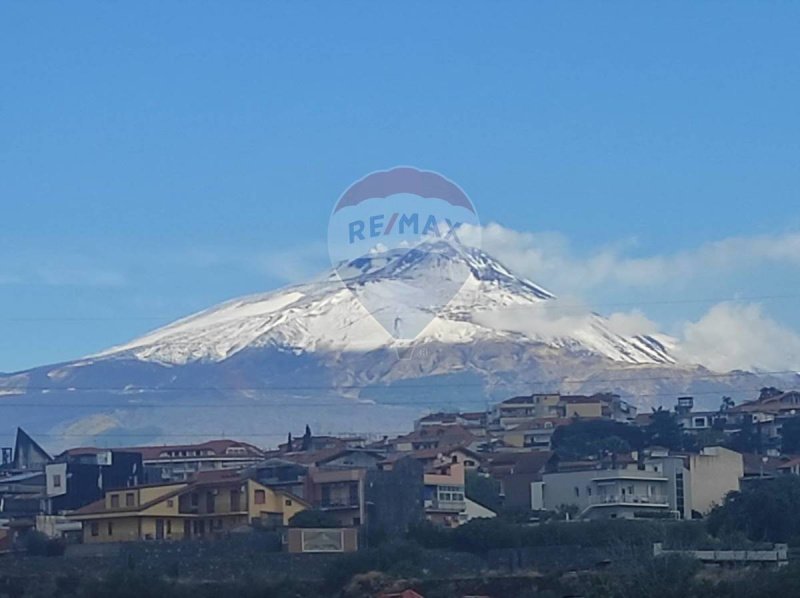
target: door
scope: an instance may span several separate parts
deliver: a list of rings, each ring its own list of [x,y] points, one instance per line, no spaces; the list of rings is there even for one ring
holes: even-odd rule
[[[160,540],[164,539],[164,529],[165,527],[163,519],[156,519],[156,540]]]

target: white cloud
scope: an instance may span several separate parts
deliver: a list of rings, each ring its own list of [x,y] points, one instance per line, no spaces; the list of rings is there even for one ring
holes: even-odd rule
[[[577,332],[590,328],[591,313],[586,307],[574,300],[557,300],[524,307],[511,307],[506,309],[487,312],[479,312],[473,315],[474,322],[487,327],[520,333],[530,338],[535,338],[545,341],[562,337],[573,337]]]
[[[725,302],[713,306],[699,321],[686,323],[682,331],[682,339],[675,351],[678,358],[685,362],[700,363],[713,370],[724,371],[735,369],[759,369],[765,371],[800,371],[800,336],[764,314],[760,305]]]
[[[632,336],[656,334],[659,330],[659,325],[645,316],[640,310],[636,309],[629,312],[617,312],[608,316],[608,327],[614,332],[622,336]]]
[[[630,255],[635,244],[623,243],[599,248],[585,256],[576,255],[566,237],[557,233],[537,233],[521,232],[492,223],[481,228],[482,248],[515,271],[539,283],[543,282],[558,294],[565,292],[589,298],[597,290],[611,290],[618,294],[633,288],[690,288],[712,276],[748,275],[770,264],[779,264],[791,270],[800,267],[800,233],[789,233],[767,236],[733,237],[704,244],[690,250],[640,257]],[[679,324],[674,339],[658,333],[660,326],[639,310],[608,315],[607,325],[616,333],[625,336],[648,334],[667,339],[675,357],[685,363],[700,363],[713,370],[758,369],[769,371],[800,370],[800,336],[768,316],[758,304],[728,301],[717,304],[696,320]],[[551,308],[528,314],[522,324],[512,313],[482,317],[506,329],[549,336],[569,335],[584,328],[589,314],[588,308],[580,311],[580,301],[556,301]],[[465,226],[459,233],[461,239],[473,245],[478,231]],[[567,315],[563,308],[574,303],[578,309]]]
[[[465,224],[458,236],[467,243],[475,244],[479,232],[483,249],[517,272],[536,281],[549,285],[558,292],[583,292],[607,284],[623,287],[650,287],[656,285],[685,285],[711,272],[726,273],[751,269],[765,263],[780,263],[800,268],[800,233],[787,233],[768,236],[734,237],[707,243],[693,249],[669,254],[635,257],[628,254],[636,244],[630,241],[596,248],[588,255],[582,256],[575,253],[566,237],[558,233],[538,233],[522,232],[507,228],[495,223],[491,223],[478,230]]]

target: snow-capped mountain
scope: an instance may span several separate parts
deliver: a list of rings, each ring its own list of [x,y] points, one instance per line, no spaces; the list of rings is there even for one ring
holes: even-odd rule
[[[551,316],[551,305],[557,305],[556,297],[532,282],[516,276],[496,260],[478,249],[458,249],[442,243],[366,256],[340,266],[323,279],[267,293],[236,299],[176,322],[126,344],[109,349],[88,359],[130,358],[170,365],[180,365],[192,362],[221,362],[246,349],[279,347],[296,352],[358,352],[411,343],[418,345],[433,341],[452,345],[494,340],[537,343],[572,352],[592,353],[619,362],[634,364],[666,364],[675,362],[664,345],[652,336],[624,337],[611,331],[604,318],[594,313],[574,323],[569,334],[554,334],[546,324],[538,331],[535,322]],[[397,340],[378,321],[387,309],[395,313],[424,322],[415,341]],[[522,325],[521,330],[493,328],[487,323],[495,314],[507,314]]]
[[[319,279],[267,293],[235,299],[183,319],[129,342],[82,359],[0,376],[0,405],[11,422],[28,426],[32,432],[47,433],[59,447],[81,443],[127,444],[233,436],[270,446],[282,441],[289,430],[298,430],[307,422],[318,432],[392,433],[406,430],[414,418],[431,409],[485,410],[493,402],[517,393],[614,391],[644,407],[672,402],[678,394],[697,394],[698,404],[717,405],[721,394],[748,399],[759,386],[778,385],[782,382],[742,371],[723,378],[699,366],[675,363],[667,336],[621,336],[603,316],[561,304],[549,291],[513,273],[483,251],[434,244],[411,249],[377,252],[341,265]],[[414,341],[404,337],[409,330],[420,330]]]

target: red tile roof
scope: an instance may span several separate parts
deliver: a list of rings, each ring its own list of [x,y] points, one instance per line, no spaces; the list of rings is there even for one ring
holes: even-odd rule
[[[94,447],[84,447],[69,449],[61,454],[70,456],[101,453],[109,450],[140,453],[145,460],[153,460],[161,458],[162,454],[166,452],[185,451],[211,451],[214,456],[244,456],[261,457],[265,453],[260,449],[248,443],[227,439],[219,439],[197,444],[127,447],[120,447],[111,449]],[[227,454],[229,448],[244,448],[247,452],[243,455]]]

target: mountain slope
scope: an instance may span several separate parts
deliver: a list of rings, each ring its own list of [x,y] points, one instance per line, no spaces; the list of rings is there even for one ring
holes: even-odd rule
[[[322,280],[231,301],[181,320],[121,346],[115,347],[89,358],[93,360],[124,357],[175,365],[198,361],[221,362],[247,348],[280,347],[299,352],[338,351],[369,351],[409,341],[396,341],[376,319],[383,310],[396,308],[396,297],[403,297],[402,313],[407,317],[419,316],[424,322],[416,343],[433,341],[455,344],[492,340],[541,343],[568,351],[593,353],[620,362],[636,364],[665,364],[674,362],[664,345],[651,336],[626,338],[611,331],[603,317],[593,314],[575,326],[571,334],[559,335],[533,328],[523,333],[489,327],[483,315],[513,311],[524,321],[528,315],[539,319],[556,297],[530,281],[515,276],[496,260],[476,249],[458,251],[445,247],[429,246],[404,252],[395,251],[353,260]],[[408,291],[411,286],[420,291],[412,297]],[[440,298],[436,289],[446,289]]]
[[[626,337],[613,331],[603,316],[562,306],[551,293],[513,273],[482,251],[434,246],[368,255],[343,265],[321,279],[267,293],[234,299],[154,331],[128,343],[76,361],[44,366],[0,377],[0,414],[35,433],[51,434],[51,449],[88,442],[115,445],[184,441],[230,435],[270,447],[309,422],[317,432],[390,433],[407,429],[413,419],[428,409],[482,410],[513,393],[615,391],[644,408],[663,403],[670,405],[679,394],[696,394],[699,406],[715,408],[723,394],[739,400],[752,397],[760,386],[780,386],[786,381],[743,371],[721,376],[696,365],[676,364],[665,340],[651,336]],[[409,326],[422,328],[414,342],[399,335]]]

